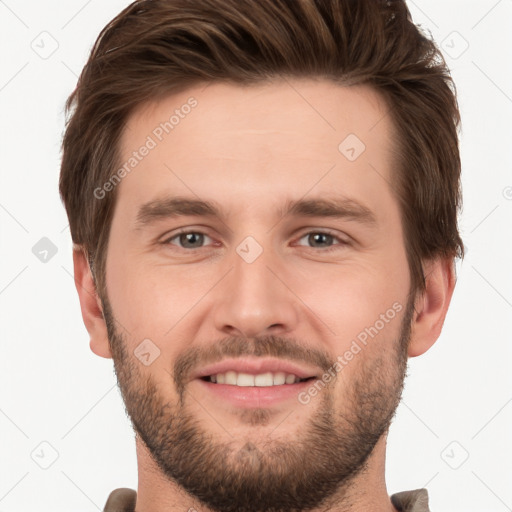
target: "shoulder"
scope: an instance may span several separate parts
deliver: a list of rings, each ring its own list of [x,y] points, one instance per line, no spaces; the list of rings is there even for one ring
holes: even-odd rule
[[[404,491],[391,495],[391,501],[394,507],[401,512],[430,512],[428,501],[428,490],[423,488],[409,491]]]
[[[135,490],[127,488],[118,488],[111,492],[108,498],[104,508],[104,512],[134,512],[135,510],[136,498],[137,494]]]

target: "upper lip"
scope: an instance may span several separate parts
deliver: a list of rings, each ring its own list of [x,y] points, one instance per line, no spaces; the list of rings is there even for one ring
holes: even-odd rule
[[[318,374],[317,370],[298,365],[292,362],[280,359],[270,358],[263,358],[229,358],[203,367],[195,372],[192,376],[192,380],[195,379],[232,371],[239,373],[246,373],[256,375],[270,372],[274,373],[278,372],[282,372],[286,374],[293,374],[302,379],[305,378],[314,377]]]

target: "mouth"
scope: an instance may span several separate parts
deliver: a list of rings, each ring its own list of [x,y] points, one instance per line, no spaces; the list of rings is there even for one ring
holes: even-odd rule
[[[201,380],[216,384],[222,384],[241,387],[269,387],[293,384],[309,381],[315,379],[314,376],[302,378],[292,373],[276,372],[269,372],[257,374],[253,374],[233,371],[225,372],[201,377]]]
[[[219,400],[237,408],[260,408],[286,404],[297,403],[299,393],[307,389],[320,373],[318,368],[295,364],[294,362],[273,358],[230,358],[203,368],[192,376],[192,380],[201,386],[201,395],[205,396],[214,401]]]

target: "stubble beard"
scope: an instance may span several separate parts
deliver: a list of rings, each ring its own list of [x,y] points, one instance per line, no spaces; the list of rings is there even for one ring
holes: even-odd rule
[[[350,488],[355,478],[366,471],[368,459],[378,441],[387,431],[400,401],[407,367],[407,353],[414,302],[410,300],[403,315],[399,338],[395,343],[393,356],[355,357],[353,362],[359,366],[352,374],[350,383],[341,391],[343,400],[336,403],[333,385],[322,389],[308,406],[314,407],[309,418],[295,436],[284,440],[257,437],[257,428],[268,424],[272,415],[268,409],[245,410],[240,417],[244,423],[249,425],[247,439],[224,441],[217,439],[195,416],[189,408],[201,397],[188,397],[185,382],[186,371],[196,358],[191,351],[176,361],[173,374],[169,373],[169,389],[175,385],[179,400],[166,398],[148,371],[141,371],[141,364],[127,349],[128,344],[116,327],[108,299],[103,299],[103,306],[118,383],[133,427],[163,474],[214,512],[291,512],[308,511],[350,501]],[[287,357],[293,345],[289,340],[270,336],[254,339],[254,344],[240,338],[223,339],[222,353],[229,356],[246,355]],[[294,358],[301,351],[295,347]],[[323,355],[315,353],[321,361]]]

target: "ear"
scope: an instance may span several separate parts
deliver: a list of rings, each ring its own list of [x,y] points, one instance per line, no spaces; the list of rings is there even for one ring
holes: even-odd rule
[[[423,294],[416,299],[412,327],[411,338],[408,351],[408,357],[414,357],[423,354],[433,345],[440,335],[451,299],[456,281],[454,262],[452,258],[439,258],[434,260],[426,262],[423,267],[425,277],[426,289]]]
[[[90,347],[93,352],[101,357],[110,358],[112,357],[108,340],[108,335],[105,321],[103,315],[101,301],[97,293],[95,284],[85,252],[80,249],[73,249],[74,275],[75,283],[79,298],[83,320],[90,337]]]

